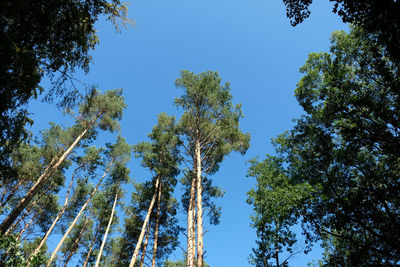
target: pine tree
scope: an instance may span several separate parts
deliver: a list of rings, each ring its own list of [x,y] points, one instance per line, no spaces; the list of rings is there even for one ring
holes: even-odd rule
[[[221,84],[221,80],[217,72],[210,71],[198,74],[198,75],[188,71],[181,71],[181,77],[175,81],[176,86],[184,90],[184,94],[179,98],[175,99],[175,104],[178,108],[182,108],[184,112],[179,122],[178,126],[180,133],[180,140],[183,148],[182,155],[185,155],[185,162],[187,166],[192,166],[191,173],[191,177],[186,176],[190,182],[190,191],[188,205],[187,244],[187,267],[194,267],[195,255],[195,247],[197,247],[197,266],[203,267],[203,186],[204,177],[215,173],[225,156],[233,150],[238,151],[244,154],[249,146],[249,134],[243,134],[239,127],[239,120],[242,116],[240,105],[233,106],[229,83]],[[197,246],[195,244],[195,220],[197,223]]]

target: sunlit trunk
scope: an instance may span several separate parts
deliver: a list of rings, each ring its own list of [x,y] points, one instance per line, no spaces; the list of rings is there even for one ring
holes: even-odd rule
[[[152,267],[155,267],[156,261],[157,245],[158,239],[159,225],[159,221],[161,205],[162,186],[162,183],[160,183],[158,193],[157,205],[156,222],[154,236],[153,254],[152,263]]]
[[[197,197],[197,267],[203,267],[203,227],[202,214],[203,216],[202,207],[202,187],[201,166],[201,162],[200,145],[198,140],[196,143],[195,151],[196,161],[196,179],[197,187],[196,185]]]
[[[79,212],[62,238],[55,249],[50,258],[47,265],[45,266],[47,267],[51,266],[52,261],[54,260],[56,256],[58,251],[68,235],[73,228],[80,217],[81,216],[94,195],[97,191],[103,179],[104,179],[111,168],[114,161],[114,159],[113,159],[101,178],[87,200],[84,204]]]
[[[102,253],[104,248],[108,233],[110,229],[112,222],[114,214],[117,201],[118,197],[118,188],[115,195],[114,203],[113,203],[111,215],[105,232],[101,246],[99,250],[99,251],[96,262],[95,267],[98,267],[101,259]]]
[[[134,267],[141,245],[142,244],[146,228],[146,226],[149,220],[151,212],[155,203],[156,195],[161,177],[159,175],[156,180],[154,193],[150,204],[144,221],[142,227],[140,235],[138,240],[133,254],[131,260],[129,267]]]
[[[189,203],[188,212],[187,233],[187,267],[194,267],[195,265],[195,211],[195,201],[196,181],[195,176],[191,177],[192,181],[191,182],[190,192]],[[193,175],[195,175],[195,165],[194,168]],[[196,164],[196,160],[195,159],[194,164]]]
[[[64,263],[64,267],[66,267],[71,258],[76,251],[78,247],[78,245],[82,237],[84,232],[85,232],[87,223],[89,222],[89,218],[87,218],[84,225],[81,230],[79,234],[77,239],[76,239],[68,256]]]
[[[34,256],[39,252],[42,247],[46,242],[49,236],[53,230],[55,226],[64,213],[66,209],[68,204],[70,191],[72,187],[75,176],[76,173],[78,169],[82,168],[85,165],[83,164],[77,168],[75,169],[73,174],[71,178],[70,184],[66,193],[66,195],[63,207],[61,209],[58,213],[52,224],[41,241],[39,245],[38,245],[33,253],[28,257],[30,258]],[[28,263],[28,266],[30,266],[30,263]]]
[[[44,184],[57,169],[63,162],[66,158],[72,151],[87,132],[94,124],[97,119],[103,114],[99,113],[96,118],[91,121],[91,122],[81,133],[70,146],[67,150],[65,150],[61,157],[57,160],[53,159],[52,162],[57,161],[53,166],[51,162],[44,171],[42,175],[39,177],[35,183],[17,205],[13,210],[2,223],[0,226],[0,236],[7,231],[7,230],[22,212],[42,187]]]

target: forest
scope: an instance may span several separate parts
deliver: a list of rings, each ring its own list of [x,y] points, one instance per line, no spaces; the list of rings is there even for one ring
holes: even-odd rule
[[[33,1],[5,0],[0,2],[0,267],[107,266],[223,267],[348,266],[400,266],[400,2],[395,0],[333,0],[229,1],[198,1],[168,0],[157,4],[138,0],[128,3],[117,0],[37,0]]]

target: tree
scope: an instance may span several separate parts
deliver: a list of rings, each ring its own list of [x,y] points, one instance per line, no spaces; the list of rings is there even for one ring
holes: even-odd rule
[[[399,140],[400,125],[398,120],[400,113],[398,102],[400,98],[399,91],[400,86],[399,68],[385,54],[384,47],[377,41],[376,36],[358,28],[352,28],[350,33],[334,32],[331,38],[331,53],[312,53],[301,70],[304,74],[297,86],[295,95],[306,114],[299,119],[291,131],[281,135],[276,140],[277,151],[287,164],[286,172],[291,184],[308,183],[315,191],[300,211],[310,240],[315,239],[327,240],[328,247],[334,247],[334,253],[328,253],[327,258],[341,258],[346,266],[369,265],[395,265],[400,263],[400,232],[398,228],[400,204],[399,177],[400,171],[398,163],[400,157]]]
[[[175,81],[176,87],[184,89],[184,94],[179,98],[175,99],[175,104],[178,108],[182,108],[184,112],[178,124],[181,144],[183,148],[182,155],[186,155],[184,160],[186,165],[192,167],[191,175],[186,177],[190,179],[190,191],[188,207],[188,216],[187,237],[188,241],[187,260],[187,266],[191,267],[194,266],[195,250],[195,220],[197,220],[197,266],[203,267],[203,223],[202,219],[203,213],[203,178],[216,172],[224,157],[229,154],[232,150],[241,152],[243,155],[249,146],[249,134],[243,134],[239,127],[239,120],[242,116],[240,104],[234,107],[231,100],[230,88],[229,83],[221,84],[221,80],[217,72],[210,71],[198,74],[198,75],[188,71],[181,71],[181,77]],[[197,213],[197,219],[194,218]]]
[[[56,172],[73,150],[85,136],[86,134],[90,136],[90,132],[101,130],[108,130],[112,132],[119,129],[119,125],[118,121],[121,119],[123,110],[126,106],[122,94],[122,90],[110,90],[103,94],[94,89],[86,98],[84,102],[80,105],[79,110],[80,115],[77,119],[77,124],[70,128],[67,135],[62,140],[64,145],[59,151],[55,151],[54,154],[46,168],[45,168],[32,186],[7,217],[0,225],[0,235],[4,234],[11,225],[48,180],[54,172]]]
[[[49,267],[56,256],[58,251],[67,237],[74,227],[90,202],[98,190],[102,182],[109,172],[111,177],[109,183],[113,185],[114,179],[126,179],[128,171],[125,165],[129,161],[131,152],[131,146],[126,143],[125,139],[119,136],[115,144],[107,144],[107,149],[105,152],[106,159],[104,164],[105,170],[103,174],[92,191],[63,236],[55,249],[52,254],[51,257],[46,266]]]
[[[333,12],[338,14],[345,23],[350,23],[363,28],[369,33],[376,34],[381,44],[385,46],[395,62],[398,64],[400,63],[400,18],[398,14],[400,13],[400,5],[399,1],[393,0],[384,0],[380,1],[368,0],[329,0],[334,3]],[[294,26],[300,23],[305,19],[310,16],[309,6],[312,4],[312,0],[283,0],[284,4],[286,5],[287,17],[291,19],[292,26]]]
[[[157,125],[153,127],[152,133],[148,135],[152,142],[142,142],[135,146],[135,150],[136,156],[142,158],[142,165],[150,169],[154,176],[152,183],[147,183],[147,188],[153,188],[153,192],[141,230],[129,267],[135,266],[136,259],[142,244],[147,225],[151,225],[149,221],[153,211],[154,205],[157,204],[157,210],[155,216],[155,223],[154,240],[152,264],[154,267],[156,258],[160,223],[161,200],[168,202],[172,197],[171,195],[177,182],[175,177],[179,174],[178,163],[179,159],[177,146],[178,142],[175,132],[175,119],[163,113],[159,115]],[[163,213],[168,213],[168,209],[166,209]],[[148,189],[144,188],[144,190],[149,191]]]
[[[72,73],[79,68],[87,73],[91,59],[90,53],[99,42],[94,24],[103,15],[114,24],[118,29],[130,22],[127,16],[127,5],[119,0],[79,1],[70,0],[66,1],[61,0],[49,1],[44,0],[32,1],[7,1],[0,3],[0,70],[0,175],[13,177],[13,169],[9,157],[15,146],[20,142],[28,137],[25,127],[27,123],[34,123],[28,117],[27,104],[30,99],[35,98],[44,90],[39,84],[43,77],[49,77],[53,84],[46,97],[49,102],[55,97],[61,97],[60,106],[67,107],[79,99],[79,91],[73,82]],[[65,80],[71,81],[72,89],[66,89]]]
[[[299,221],[300,215],[300,211],[306,200],[310,197],[312,190],[307,183],[291,185],[289,178],[285,175],[285,171],[282,165],[284,160],[274,157],[268,156],[264,161],[252,160],[248,173],[248,177],[255,177],[257,181],[256,186],[247,193],[248,197],[247,202],[254,207],[254,213],[251,217],[252,223],[252,227],[256,229],[258,238],[257,242],[257,248],[253,249],[253,255],[250,256],[250,263],[258,267],[275,266],[288,266],[288,260],[297,253],[301,252],[301,250],[297,250],[293,247],[297,241],[296,236],[292,228]],[[286,252],[283,252],[285,248]]]

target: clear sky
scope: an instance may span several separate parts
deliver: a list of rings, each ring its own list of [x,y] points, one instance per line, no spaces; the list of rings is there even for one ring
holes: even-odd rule
[[[245,117],[241,122],[242,131],[251,133],[251,145],[246,156],[231,154],[214,177],[214,183],[222,187],[226,192],[225,196],[216,202],[222,207],[221,224],[216,226],[206,225],[205,244],[205,260],[213,267],[237,267],[250,266],[247,259],[255,243],[256,233],[250,226],[251,207],[246,202],[246,193],[255,182],[250,178],[246,178],[246,161],[257,156],[274,153],[270,140],[283,131],[291,128],[293,124],[291,120],[299,116],[302,112],[293,95],[295,87],[301,76],[299,70],[310,52],[329,51],[329,35],[335,30],[348,29],[337,16],[331,13],[332,6],[328,0],[320,1],[312,7],[311,17],[293,29],[285,15],[285,8],[281,0],[204,0],[200,1],[184,0],[132,0],[129,9],[129,17],[135,21],[135,26],[116,34],[110,23],[100,22],[97,25],[100,44],[93,53],[94,60],[89,75],[80,77],[85,83],[98,85],[101,90],[123,88],[128,106],[122,122],[122,133],[132,145],[144,140],[156,121],[157,115],[163,111],[178,117],[179,113],[173,105],[173,99],[183,93],[173,85],[182,68],[198,73],[208,70],[218,71],[224,81],[230,81],[234,103],[241,103]],[[38,103],[30,105],[35,121],[34,129],[46,128],[48,121],[61,120],[58,112],[48,112],[51,107]],[[322,250],[316,249],[308,256],[300,254],[292,258],[289,266],[304,266],[313,259],[319,258]],[[150,178],[149,173],[141,167],[138,160],[134,159],[130,164],[132,176],[137,182]],[[179,247],[169,259],[174,260],[183,257]],[[185,227],[185,215],[181,211],[180,224]],[[186,248],[186,243],[182,235],[181,246]],[[183,193],[177,188],[177,196]]]

